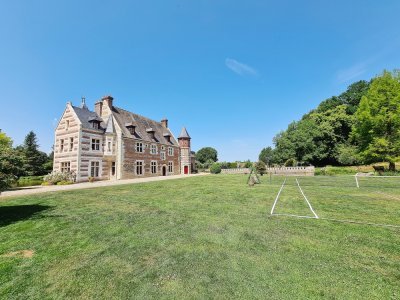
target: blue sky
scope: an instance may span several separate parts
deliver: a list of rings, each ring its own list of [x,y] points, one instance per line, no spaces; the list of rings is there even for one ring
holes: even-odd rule
[[[218,149],[220,160],[256,160],[261,149],[272,144],[273,136],[314,107],[322,100],[343,91],[353,81],[372,78],[384,69],[400,68],[400,27],[398,23],[400,1],[215,1],[18,1],[1,1],[0,38],[0,128],[14,139],[15,144],[20,144],[28,131],[33,130],[37,133],[42,150],[47,152],[51,149],[56,121],[61,115],[67,100],[79,105],[81,96],[85,96],[90,107],[102,96],[112,94],[115,105],[158,120],[166,116],[174,133],[178,135],[182,126],[186,126],[192,137],[193,150],[197,150],[204,146],[212,146]]]

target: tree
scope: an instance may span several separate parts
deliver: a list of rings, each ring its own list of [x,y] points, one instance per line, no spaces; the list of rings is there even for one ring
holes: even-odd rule
[[[266,164],[262,161],[261,160],[259,161],[255,164],[255,168],[258,173],[263,176],[266,172]]]
[[[23,145],[17,149],[21,149],[24,155],[24,167],[23,165],[24,174],[28,176],[44,175],[46,172],[45,168],[45,164],[49,159],[46,153],[38,150],[39,146],[38,146],[36,134],[32,131],[30,131],[25,138]]]
[[[271,148],[273,147],[267,147],[262,149],[259,155],[259,160],[264,162],[267,166],[271,166],[270,165],[275,162],[274,161],[273,154],[274,156],[274,150]]]
[[[374,79],[366,95],[362,97],[359,107],[355,114],[357,119],[353,129],[353,138],[357,143],[362,156],[366,163],[382,161],[389,162],[389,170],[395,171],[395,162],[400,156],[400,72],[397,71],[393,72],[384,71],[382,75]]]
[[[7,136],[4,133],[0,132],[0,193],[9,187],[16,180],[18,175],[21,171],[22,163],[22,159],[18,152],[12,148],[12,140]]]
[[[204,164],[206,161],[211,160],[214,162],[218,161],[218,159],[217,154],[218,156],[217,150],[211,147],[207,147],[200,149],[196,154],[196,160]]]

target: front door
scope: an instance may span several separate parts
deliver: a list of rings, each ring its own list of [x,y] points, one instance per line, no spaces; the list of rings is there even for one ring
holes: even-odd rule
[[[184,174],[189,174],[189,167],[188,166],[184,166]]]
[[[162,171],[162,175],[164,176],[168,175],[166,173],[166,168],[167,167],[163,166]]]
[[[110,169],[110,180],[115,180],[116,178],[116,164],[115,162],[111,162]]]

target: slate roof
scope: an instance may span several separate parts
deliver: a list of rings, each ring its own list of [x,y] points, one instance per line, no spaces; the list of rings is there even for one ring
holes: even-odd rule
[[[76,107],[77,106],[72,106],[75,112],[82,124],[82,127],[85,128],[95,130],[92,126],[89,121],[92,120],[96,120],[101,122],[99,131],[103,131],[106,126],[105,122],[94,112],[90,111],[86,108]]]
[[[113,106],[112,113],[121,128],[123,132],[124,136],[149,142],[158,142],[162,144],[168,144],[178,146],[178,144],[174,137],[168,128],[163,127],[161,123],[147,118],[143,116],[129,112],[123,109]],[[126,124],[131,124],[135,126],[135,135],[132,135],[126,127]],[[154,131],[154,139],[151,139],[150,131]],[[170,142],[168,142],[167,137],[168,133],[170,137]]]
[[[183,138],[189,138],[190,140],[190,137],[185,127],[183,127],[179,136],[178,139]]]
[[[178,144],[170,130],[164,127],[161,123],[147,118],[137,114],[132,113],[120,108],[113,106],[112,113],[119,126],[122,130],[123,136],[145,141],[150,142],[158,142],[162,144],[166,144],[178,146]],[[82,127],[94,130],[89,121],[97,120],[101,122],[99,131],[110,133],[114,131],[114,125],[112,119],[103,120],[94,112],[88,110],[86,106],[78,107],[72,106],[75,112],[82,124]],[[135,133],[133,136],[125,126],[135,126]],[[154,139],[151,138],[151,132],[154,131]],[[168,137],[170,138],[170,142],[168,142]]]

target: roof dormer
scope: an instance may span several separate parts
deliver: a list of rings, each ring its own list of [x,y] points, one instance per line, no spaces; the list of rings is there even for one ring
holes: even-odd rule
[[[155,138],[155,131],[154,129],[150,127],[151,128],[147,128],[146,131],[149,135],[152,140],[156,139]]]
[[[100,124],[102,121],[103,120],[96,115],[91,115],[93,116],[88,117],[88,121],[91,126],[91,128],[96,129],[100,129]]]
[[[127,128],[131,135],[135,135],[136,131],[136,125],[132,122],[127,122],[129,123],[125,123],[125,127]]]

